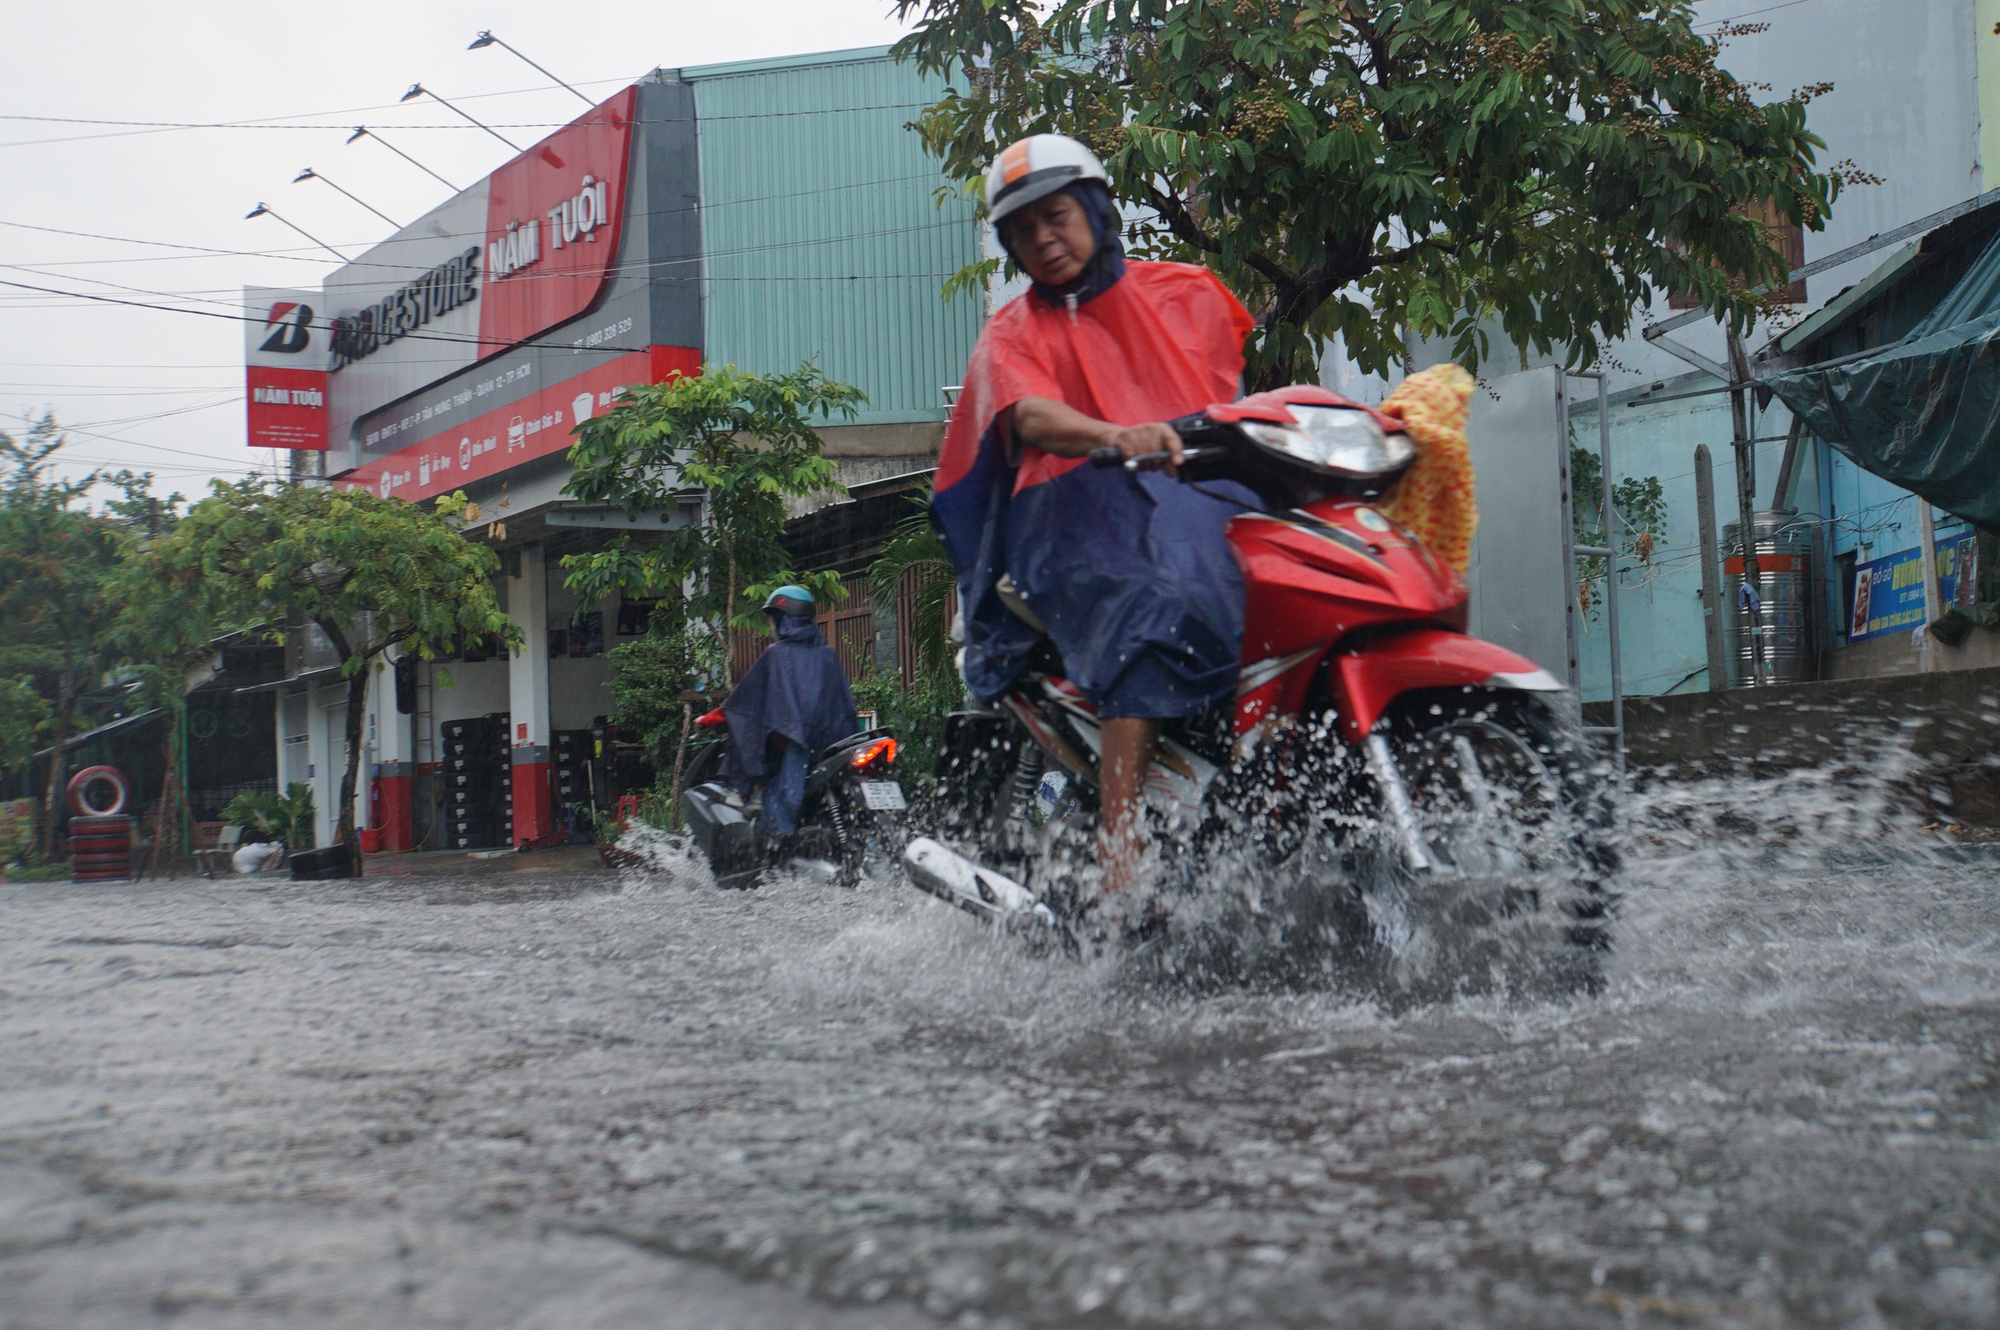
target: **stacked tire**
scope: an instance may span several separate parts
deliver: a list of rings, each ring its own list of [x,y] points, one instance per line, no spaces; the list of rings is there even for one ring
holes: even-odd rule
[[[130,800],[130,788],[122,773],[108,766],[92,766],[79,771],[67,784],[67,800],[73,815],[69,824],[72,881],[104,881],[130,878],[134,820],[122,813]]]
[[[73,817],[69,825],[72,875],[74,881],[102,881],[129,878],[131,867],[133,819],[122,815],[87,815]]]

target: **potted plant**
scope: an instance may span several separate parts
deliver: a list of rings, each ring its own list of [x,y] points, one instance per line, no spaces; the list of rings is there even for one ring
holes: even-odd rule
[[[316,843],[314,798],[311,787],[304,782],[292,782],[282,795],[260,792],[246,792],[238,795],[221,811],[224,820],[242,828],[245,842],[276,843],[282,847],[276,866],[297,851],[312,849]]]

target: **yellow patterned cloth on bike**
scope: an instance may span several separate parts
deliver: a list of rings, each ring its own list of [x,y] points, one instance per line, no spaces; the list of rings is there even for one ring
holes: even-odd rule
[[[1413,464],[1381,507],[1394,520],[1415,532],[1435,555],[1463,575],[1468,570],[1471,544],[1478,518],[1466,425],[1474,379],[1463,367],[1447,363],[1408,376],[1382,405],[1383,414],[1401,419],[1418,452]]]
[[[1238,396],[1244,361],[1241,347],[1254,322],[1240,303],[1206,269],[1180,264],[1117,261],[1103,265],[1082,291],[1051,296],[1038,287],[997,311],[974,350],[941,453],[932,517],[959,574],[967,684],[989,702],[1010,687],[1042,635],[1008,611],[994,588],[1008,576],[1061,652],[1068,678],[1107,716],[1171,717],[1197,714],[1233,695],[1243,621],[1243,583],[1224,533],[1229,518],[1258,502],[1250,492],[1227,482],[1194,488],[1160,475],[1093,466],[1030,446],[1014,451],[1005,412],[1027,396],[1055,399],[1095,419],[1123,425],[1169,420]]]

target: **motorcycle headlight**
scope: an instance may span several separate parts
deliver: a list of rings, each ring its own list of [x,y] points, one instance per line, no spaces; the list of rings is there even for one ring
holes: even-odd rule
[[[1352,478],[1365,479],[1386,474],[1409,464],[1416,452],[1406,433],[1387,433],[1367,411],[1348,408],[1292,405],[1286,409],[1300,422],[1294,426],[1248,421],[1239,426],[1258,444],[1294,459]]]

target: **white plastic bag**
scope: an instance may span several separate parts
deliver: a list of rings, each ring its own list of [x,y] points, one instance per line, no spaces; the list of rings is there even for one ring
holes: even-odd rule
[[[240,874],[252,874],[275,866],[283,853],[283,844],[279,842],[246,843],[237,849],[232,856],[231,861],[234,871]]]

